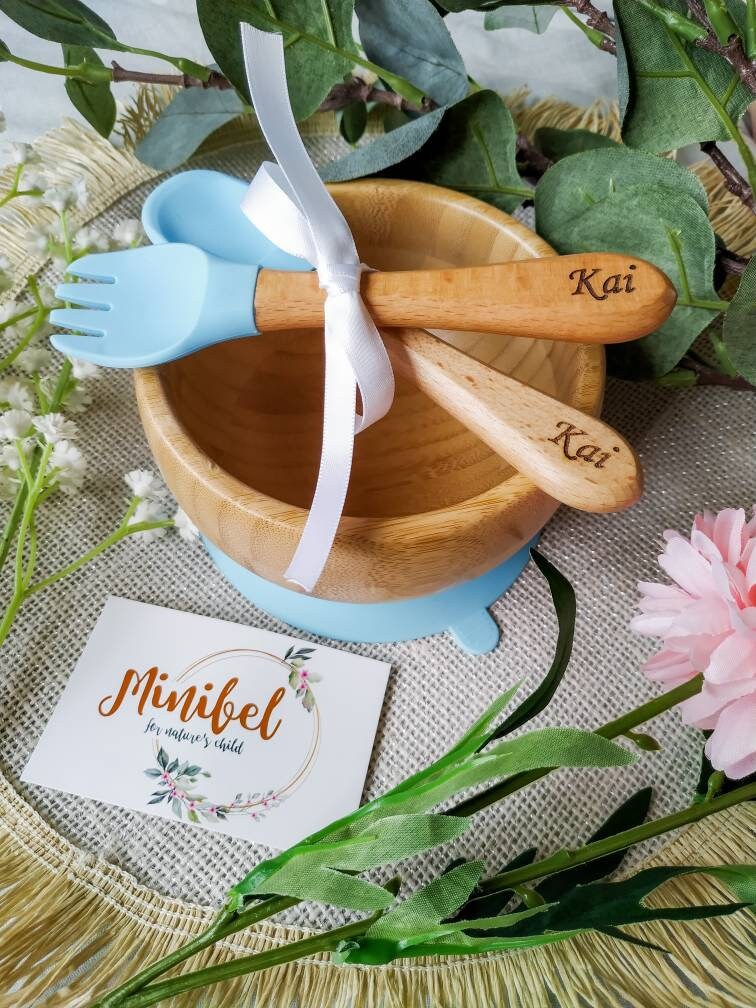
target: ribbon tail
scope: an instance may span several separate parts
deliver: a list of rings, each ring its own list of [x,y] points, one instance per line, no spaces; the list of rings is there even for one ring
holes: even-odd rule
[[[339,335],[326,320],[325,337],[326,376],[325,380],[322,452],[316,487],[309,513],[298,546],[284,576],[308,592],[312,590],[328,558],[338,527],[347,493],[352,464],[355,420],[356,382],[352,368]]]

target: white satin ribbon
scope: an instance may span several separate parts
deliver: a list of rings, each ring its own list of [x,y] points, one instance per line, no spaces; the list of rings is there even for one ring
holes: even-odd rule
[[[394,384],[392,369],[380,335],[359,294],[360,277],[363,270],[349,226],[318,175],[301,140],[289,103],[281,35],[260,31],[245,23],[240,26],[247,79],[259,125],[279,164],[263,163],[241,202],[244,213],[264,235],[282,249],[315,265],[326,298],[324,308],[325,350],[324,416],[322,450],[316,489],[304,531],[284,577],[311,592],[327,561],[342,513],[351,471],[354,436],[385,415],[393,402]],[[362,413],[356,413],[356,389],[360,390]]]

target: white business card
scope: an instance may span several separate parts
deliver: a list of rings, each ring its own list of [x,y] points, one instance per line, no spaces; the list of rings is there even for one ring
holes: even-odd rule
[[[111,596],[21,777],[24,781],[283,848],[353,810],[359,803],[390,669],[388,664],[263,630]]]

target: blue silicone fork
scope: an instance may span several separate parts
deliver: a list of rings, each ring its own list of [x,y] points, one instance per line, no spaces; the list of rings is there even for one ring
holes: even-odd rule
[[[192,353],[214,343],[256,334],[253,305],[258,266],[221,259],[189,244],[169,244],[85,256],[67,268],[71,275],[93,282],[60,284],[55,291],[58,298],[82,307],[55,309],[50,317],[53,324],[76,332],[56,333],[50,339],[57,349],[74,357],[109,366],[132,368],[154,365]]]

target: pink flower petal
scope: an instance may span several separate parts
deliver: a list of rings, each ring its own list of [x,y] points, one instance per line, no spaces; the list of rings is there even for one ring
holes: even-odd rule
[[[735,509],[730,508],[721,510],[717,515],[714,524],[714,541],[721,555],[722,559],[729,563],[736,564],[740,558],[744,543],[743,538],[743,533],[745,526],[745,512],[743,508]]]
[[[671,686],[678,685],[689,680],[696,675],[696,671],[686,657],[670,651],[664,650],[648,660],[642,669],[649,679],[665,683]]]
[[[756,770],[756,691],[747,696],[733,701],[722,710],[716,727],[705,748],[706,753],[715,768],[723,771],[729,778],[738,779],[747,776]]]
[[[679,586],[697,598],[715,591],[710,565],[689,543],[680,537],[669,540],[667,544],[665,551],[659,558],[659,565]]]
[[[705,682],[700,693],[685,701],[680,704],[681,715],[684,723],[693,725],[703,730],[716,727],[719,715],[723,708],[733,701],[748,695],[756,689],[756,685],[747,680],[741,680],[736,682],[718,685]]]
[[[724,640],[712,653],[708,667],[705,671],[705,676],[708,681],[715,683],[722,683],[745,678],[753,678],[756,683],[756,634],[747,636],[739,633],[733,633]]]

